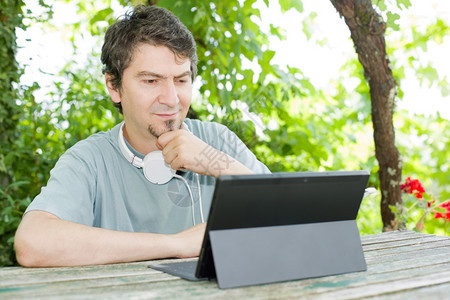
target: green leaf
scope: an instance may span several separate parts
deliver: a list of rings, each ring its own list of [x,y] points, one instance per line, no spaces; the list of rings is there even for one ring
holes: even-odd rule
[[[303,4],[302,0],[279,0],[279,5],[280,3],[281,10],[283,13],[291,9],[292,8],[296,9],[299,12],[303,12]]]
[[[91,25],[99,21],[104,21],[112,16],[114,11],[110,8],[109,7],[96,12],[96,14],[91,18],[90,23]]]
[[[410,7],[411,7],[411,3],[410,0],[397,0],[397,7],[400,9],[406,9]]]
[[[396,31],[400,30],[400,26],[396,23],[394,23],[400,19],[400,17],[398,14],[388,11],[387,14],[387,27],[389,27]]]
[[[387,7],[385,3],[385,0],[376,0],[378,1],[373,1],[375,5],[376,4],[381,11],[386,11],[387,9]]]

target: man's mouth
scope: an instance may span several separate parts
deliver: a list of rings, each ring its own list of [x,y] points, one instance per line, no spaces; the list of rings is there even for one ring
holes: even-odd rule
[[[165,112],[163,113],[155,113],[155,115],[159,117],[164,119],[168,119],[175,118],[177,116],[178,112]]]

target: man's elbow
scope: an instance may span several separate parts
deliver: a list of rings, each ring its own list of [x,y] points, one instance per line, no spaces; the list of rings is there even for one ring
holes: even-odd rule
[[[44,249],[39,246],[43,243],[36,240],[36,234],[28,230],[24,230],[20,225],[16,232],[14,241],[14,245],[17,262],[24,267],[44,267],[48,265],[45,260]]]
[[[30,242],[26,238],[24,233],[18,230],[15,237],[14,244],[15,252],[17,261],[21,266],[26,267],[39,267],[38,258],[39,255],[36,250]]]
[[[16,259],[19,264],[24,267],[39,267],[39,265],[36,260],[34,255],[29,252],[31,251],[23,250],[15,245],[16,257]]]

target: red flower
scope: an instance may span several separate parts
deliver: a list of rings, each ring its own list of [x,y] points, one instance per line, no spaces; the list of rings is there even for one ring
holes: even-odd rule
[[[450,211],[450,200],[446,200],[448,201],[443,202],[437,206],[440,206],[438,207],[444,208],[448,211]]]
[[[408,176],[404,184],[401,185],[401,189],[404,193],[413,194],[418,199],[422,199],[423,197],[422,193],[425,193],[425,189],[423,187],[421,183],[418,179],[412,179]]]
[[[434,218],[437,219],[441,218],[445,220],[447,222],[449,222],[450,220],[450,212],[444,213],[437,212],[434,214]]]
[[[443,202],[438,205],[438,207],[443,208],[447,211],[442,213],[440,212],[435,212],[434,217],[436,219],[442,218],[443,219],[447,222],[450,222],[450,200],[446,200],[448,201]]]
[[[444,214],[437,212],[434,214],[434,217],[435,219],[444,218]]]

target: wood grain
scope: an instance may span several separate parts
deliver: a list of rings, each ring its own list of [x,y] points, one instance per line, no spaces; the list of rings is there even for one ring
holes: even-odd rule
[[[0,269],[0,299],[147,299],[151,298],[168,299],[292,299],[306,298],[311,299],[353,299],[373,297],[384,299],[445,299],[450,289],[450,237],[438,236],[409,232],[390,232],[366,236],[361,238],[368,267],[367,271],[263,285],[223,290],[219,289],[214,281],[191,282],[148,268],[149,262],[66,268],[30,268],[12,267]]]

